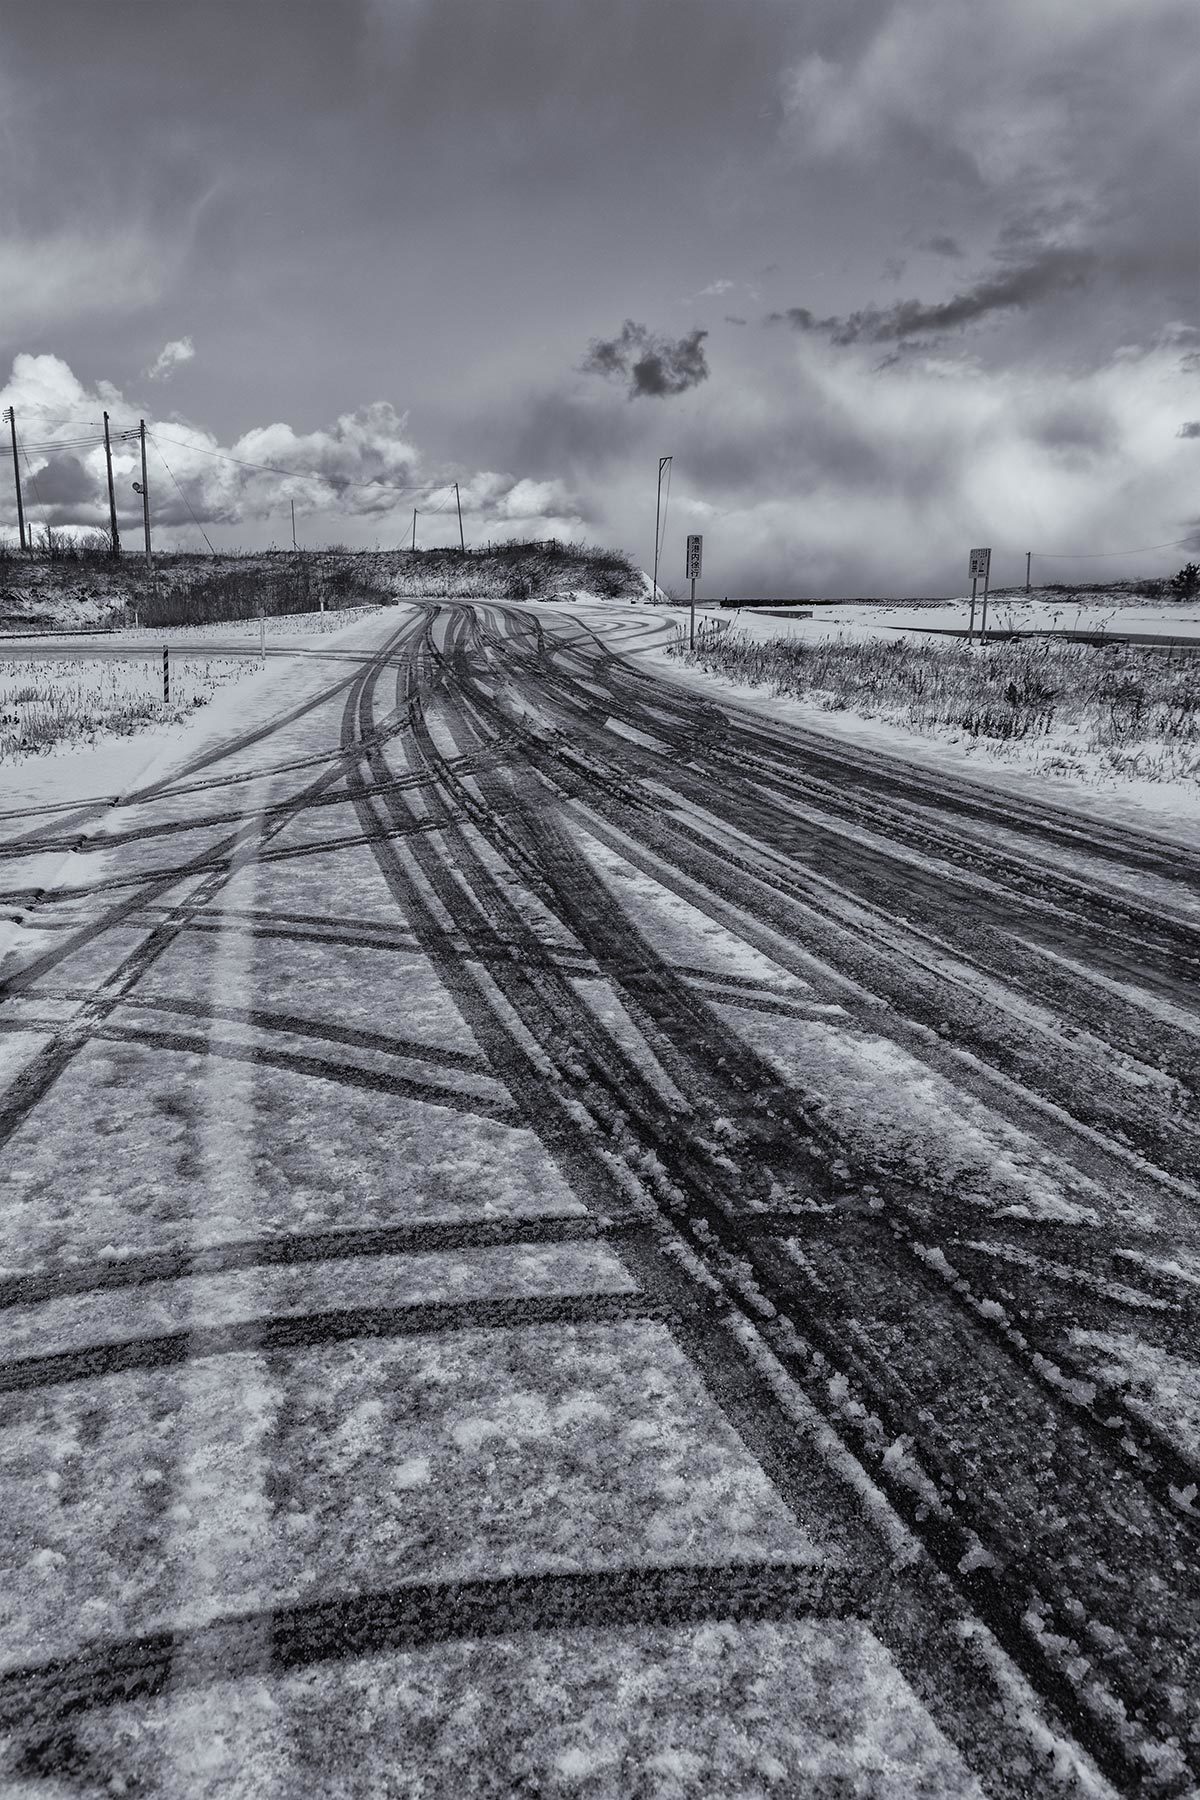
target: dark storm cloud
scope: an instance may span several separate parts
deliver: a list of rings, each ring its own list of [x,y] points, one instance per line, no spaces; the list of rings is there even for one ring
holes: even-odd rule
[[[627,318],[618,337],[610,340],[593,340],[581,366],[584,372],[628,380],[628,397],[668,397],[682,393],[708,379],[709,371],[703,345],[708,332],[700,327],[674,341],[654,334],[645,326]]]
[[[1182,423],[1176,436],[1186,439],[1195,439],[1200,438],[1200,420],[1193,420]]]
[[[1029,422],[1028,436],[1051,452],[1073,455],[1085,454],[1098,455],[1114,451],[1119,446],[1120,434],[1117,422],[1109,411],[1096,402],[1075,401],[1068,399],[1034,413]]]
[[[70,505],[91,498],[96,492],[96,478],[74,457],[65,454],[52,456],[41,469],[34,463],[34,472],[28,477],[27,486],[32,489],[35,500],[48,506]]]
[[[930,254],[948,258],[962,258],[963,252],[958,242],[953,236],[946,234],[935,234],[919,242],[917,248]]]
[[[1048,299],[1083,288],[1093,277],[1098,263],[1094,251],[1049,248],[1035,260],[991,276],[944,302],[926,303],[915,299],[898,302],[887,308],[866,307],[843,316],[816,317],[808,308],[794,307],[767,315],[767,323],[785,322],[798,331],[827,334],[835,345],[844,346],[859,342],[882,343],[948,331],[979,322],[996,313],[1026,309]]]
[[[103,376],[151,410],[157,393],[138,377],[162,346],[192,332],[204,358],[178,367],[171,410],[225,448],[263,421],[293,420],[298,441],[363,401],[390,398],[438,467],[505,469],[548,482],[565,470],[619,539],[642,529],[629,464],[672,447],[715,484],[749,497],[792,467],[821,492],[823,518],[852,565],[870,534],[854,496],[903,490],[912,464],[908,446],[880,463],[855,444],[879,436],[871,386],[927,383],[934,410],[1007,373],[1015,389],[1112,364],[1116,347],[1152,344],[1165,321],[1194,316],[1194,119],[1194,0],[1071,0],[1057,8],[1016,0],[964,8],[959,0],[745,0],[507,0],[345,0],[329,5],[263,0],[151,6],[146,0],[48,0],[45,6],[0,7],[0,123],[7,157],[0,192],[0,370],[17,351],[56,352],[95,387]],[[687,314],[669,310],[719,272],[738,281],[754,322],[772,305],[792,327],[867,348],[836,359],[835,384],[811,453],[792,428],[797,409],[816,406],[791,358],[782,380],[779,337],[732,326],[707,380],[688,379]],[[201,516],[278,521],[281,492],[178,465],[166,450]],[[273,441],[263,459],[304,465],[306,489],[368,516],[379,494],[346,488],[348,463]],[[963,438],[943,464],[928,451],[910,541],[917,557],[959,480]],[[598,379],[570,370],[593,331],[631,311],[666,334],[641,347],[608,340]],[[934,345],[994,319],[1006,328],[978,333],[970,381],[952,385],[922,366]],[[907,302],[878,272],[891,252],[910,255]],[[1024,405],[1008,449],[1018,470],[1035,454]],[[1174,438],[1185,397],[1155,427],[1180,465],[1194,459]],[[1071,244],[1094,269],[1048,269],[1049,247]],[[1127,492],[1122,451],[1092,485]],[[629,406],[625,394],[660,398],[692,387],[675,409]],[[665,417],[687,416],[678,440],[657,443]],[[151,471],[163,507],[179,497]],[[836,419],[839,398],[867,422]],[[1073,447],[1045,444],[1057,467]]]

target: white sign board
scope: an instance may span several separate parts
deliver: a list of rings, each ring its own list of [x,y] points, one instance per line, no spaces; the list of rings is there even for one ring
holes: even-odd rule
[[[970,551],[969,574],[969,579],[982,579],[986,581],[989,577],[990,559],[990,547],[986,548],[974,548]]]
[[[702,535],[696,534],[689,534],[686,540],[686,578],[691,579],[699,579],[701,575],[702,553]]]

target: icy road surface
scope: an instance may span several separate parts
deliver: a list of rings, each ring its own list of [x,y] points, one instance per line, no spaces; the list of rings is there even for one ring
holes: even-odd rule
[[[105,801],[63,789],[4,806],[3,904],[15,924],[0,975],[0,1791],[5,1797],[386,1795],[1185,1796],[1200,1775],[1200,1214],[1197,1210],[1200,900],[1198,856],[707,699],[630,659],[662,626],[652,618],[433,601],[392,610],[247,683],[240,721]]]

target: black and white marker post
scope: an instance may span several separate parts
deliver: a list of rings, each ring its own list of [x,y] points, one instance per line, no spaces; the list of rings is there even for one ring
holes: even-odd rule
[[[990,565],[990,547],[974,548],[970,551],[969,574],[972,584],[970,618],[967,638],[968,644],[973,641],[978,580],[982,578],[984,586],[981,639],[986,636],[986,620],[988,585]]]
[[[691,583],[689,649],[694,651],[695,641],[695,604],[696,582],[701,573],[702,563],[702,536],[698,534],[688,534],[686,542],[686,573]]]

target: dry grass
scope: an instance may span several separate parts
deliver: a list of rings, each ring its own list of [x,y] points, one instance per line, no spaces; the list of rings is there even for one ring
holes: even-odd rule
[[[151,724],[181,720],[208,701],[219,687],[247,673],[245,660],[228,658],[178,658],[171,666],[171,704],[163,703],[161,659],[157,656],[103,660],[65,657],[34,661],[0,661],[0,761],[36,754],[67,744],[94,742],[101,735],[127,735]]]
[[[268,552],[210,557],[169,553],[157,557],[152,570],[131,553],[117,561],[92,551],[33,558],[9,557],[0,568],[0,626],[21,629],[138,623],[155,629],[251,619],[339,610],[418,596],[439,598],[548,599],[580,589],[610,598],[640,596],[643,587],[634,565],[623,554],[587,545],[547,540],[482,546],[476,549]]]
[[[692,654],[681,632],[670,653],[710,672],[832,710],[882,719],[922,734],[966,738],[997,751],[1029,744],[1043,749],[1042,767],[1066,767],[1074,750],[1088,754],[1110,773],[1156,779],[1200,779],[1200,655],[1114,645],[1103,647],[1068,642],[1016,640],[972,648],[962,643],[803,641],[791,637],[759,642],[736,631],[702,633]]]

